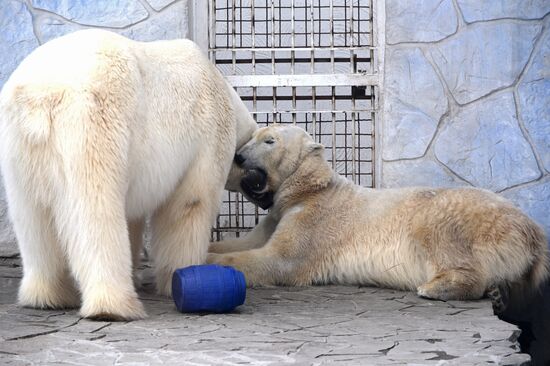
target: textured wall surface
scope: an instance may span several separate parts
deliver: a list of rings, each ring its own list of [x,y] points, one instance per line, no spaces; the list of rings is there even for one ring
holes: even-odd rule
[[[514,0],[426,0],[418,1],[386,0],[384,95],[381,147],[382,161],[381,184],[386,187],[413,185],[460,186],[477,186],[501,193],[515,202],[550,232],[550,2],[543,0],[520,1]]]
[[[546,0],[519,2],[515,0],[425,0],[421,2],[393,0],[386,0],[385,39],[384,119],[381,128],[382,186],[428,185],[447,186],[472,185],[500,192],[514,201],[550,231],[550,70],[550,3]],[[1,0],[0,8],[0,87],[23,58],[41,43],[74,30],[93,27],[112,30],[137,40],[171,39],[185,37],[187,33],[187,0],[83,0],[75,1],[53,0]],[[0,186],[0,245],[13,239],[7,223],[4,194]]]
[[[143,41],[184,38],[187,36],[187,0],[80,0],[76,1],[56,0],[0,0],[0,88],[20,62],[35,48],[47,41],[73,31],[89,28],[100,28],[116,32],[136,40]],[[7,209],[4,190],[0,180],[0,249],[4,255],[15,252],[15,241],[7,215]]]

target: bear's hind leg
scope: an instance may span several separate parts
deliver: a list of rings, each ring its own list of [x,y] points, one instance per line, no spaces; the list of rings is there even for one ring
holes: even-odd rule
[[[32,201],[34,197],[21,186],[20,180],[12,179],[11,172],[5,170],[6,189],[10,214],[16,235],[23,263],[23,278],[20,285],[18,296],[18,302],[23,306],[37,308],[65,308],[78,307],[80,302],[79,294],[75,286],[74,281],[69,272],[65,254],[60,245],[54,226],[50,210],[39,205]]]
[[[223,187],[223,180],[214,178],[216,174],[208,169],[212,166],[211,162],[198,160],[194,163],[194,167],[186,173],[187,178],[183,180],[163,206],[158,209],[153,216],[152,225],[153,232],[152,239],[152,256],[154,260],[155,273],[158,293],[168,296],[171,295],[171,281],[174,270],[182,267],[205,263],[210,239],[211,226],[216,216]]]
[[[146,314],[135,290],[132,278],[132,255],[123,201],[124,197],[121,191],[118,195],[110,189],[109,181],[101,177],[91,177],[88,184],[82,183],[83,187],[71,187],[64,199],[64,207],[60,211],[63,238],[67,244],[67,250],[72,272],[77,280],[82,293],[82,305],[80,312],[83,317],[95,319],[128,320],[143,318]]]
[[[417,288],[417,294],[422,297],[443,300],[464,300],[477,299],[481,298],[484,294],[486,287],[485,281],[482,277],[479,272],[471,268],[461,268],[457,269],[440,270],[431,280]]]
[[[61,148],[64,152],[63,173],[65,177],[63,194],[59,196],[55,215],[58,231],[67,248],[68,262],[82,294],[82,303],[80,314],[84,317],[96,319],[129,320],[143,318],[146,314],[135,290],[132,275],[132,253],[129,235],[125,201],[128,187],[127,166],[128,135],[125,128],[128,124],[117,118],[116,110],[107,103],[99,108],[93,108],[88,111],[89,120],[85,119],[80,123],[66,123],[64,132],[69,138],[63,139]],[[87,112],[78,110],[80,116],[85,116]],[[93,107],[100,102],[94,99]]]

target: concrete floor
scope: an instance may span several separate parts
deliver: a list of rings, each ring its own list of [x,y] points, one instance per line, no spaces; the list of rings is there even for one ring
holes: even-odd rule
[[[183,365],[278,365],[283,364],[316,365],[328,364],[367,365],[419,364],[426,365],[520,365],[529,362],[529,356],[520,353],[517,341],[519,329],[494,317],[489,301],[461,302],[444,302],[421,299],[410,293],[377,288],[333,286],[298,288],[272,288],[248,290],[246,303],[231,314],[182,314],[177,312],[172,300],[155,295],[147,262],[143,266],[145,281],[139,294],[150,316],[145,320],[128,322],[97,322],[80,318],[76,310],[47,311],[21,308],[14,304],[21,275],[20,259],[17,254],[3,252],[0,257],[0,365],[50,364],[55,365],[94,365],[117,364],[148,365],[172,364]]]

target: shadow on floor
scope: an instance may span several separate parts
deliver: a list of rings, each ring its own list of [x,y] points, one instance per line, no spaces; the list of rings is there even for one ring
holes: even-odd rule
[[[528,305],[520,306],[510,306],[503,314],[499,315],[500,319],[516,325],[520,328],[522,332],[518,340],[520,344],[522,352],[531,354],[532,360],[532,366],[550,366],[550,283],[548,283],[540,294],[536,295]]]

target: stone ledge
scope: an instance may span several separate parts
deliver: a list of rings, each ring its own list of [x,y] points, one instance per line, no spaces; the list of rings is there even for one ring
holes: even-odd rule
[[[509,365],[522,365],[529,361],[529,355],[519,353],[517,341],[519,330],[514,326],[499,320],[492,312],[490,303],[486,300],[470,302],[444,302],[421,299],[412,293],[368,287],[326,286],[299,288],[269,288],[248,290],[246,303],[231,314],[190,315],[177,313],[171,300],[155,296],[151,281],[146,281],[139,295],[148,310],[149,318],[139,321],[114,323],[89,321],[79,317],[76,310],[64,311],[45,311],[20,308],[13,304],[21,270],[17,260],[5,258],[0,263],[0,291],[2,298],[0,309],[0,363],[15,365],[38,363],[106,364],[111,363],[184,364],[316,364],[339,363],[348,365],[433,364],[475,365],[490,362]]]

